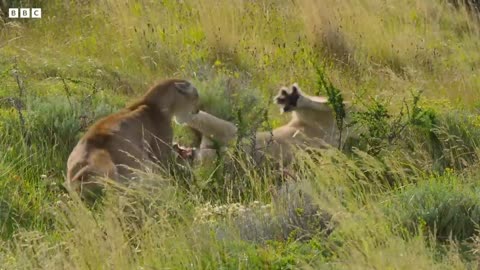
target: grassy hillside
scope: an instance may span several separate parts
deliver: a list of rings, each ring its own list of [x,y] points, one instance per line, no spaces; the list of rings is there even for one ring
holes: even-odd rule
[[[0,20],[0,269],[401,269],[469,269],[478,267],[480,204],[478,145],[480,138],[479,97],[480,91],[480,21],[478,14],[455,1],[439,0],[356,1],[300,0],[249,0],[75,1],[2,1],[13,6],[42,7],[42,20]],[[271,100],[281,86],[297,82],[307,94],[327,94],[328,90],[339,91],[345,99],[353,101],[359,110],[352,118],[361,137],[347,149],[332,149],[313,154],[300,152],[289,177],[267,164],[256,166],[240,154],[231,162],[219,161],[204,168],[176,168],[161,174],[144,173],[142,182],[129,189],[111,190],[101,203],[91,210],[67,195],[62,187],[68,155],[86,127],[103,115],[113,112],[143,93],[154,82],[168,77],[181,77],[192,81],[199,90],[206,110],[238,124],[244,137],[257,129],[267,130],[285,123],[289,115],[281,115]],[[192,134],[183,127],[176,127],[177,141],[191,144]]]

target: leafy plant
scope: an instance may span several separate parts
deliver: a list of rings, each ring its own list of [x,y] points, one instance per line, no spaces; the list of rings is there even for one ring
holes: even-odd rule
[[[347,115],[345,108],[344,100],[340,90],[333,85],[326,77],[324,72],[322,68],[317,67],[317,96],[321,92],[325,92],[328,97],[328,103],[333,109],[337,127],[339,130],[338,148],[342,150],[342,135],[344,130],[345,124],[345,119]]]
[[[359,127],[360,133],[359,135],[362,139],[367,152],[372,155],[378,155],[382,150],[397,144],[397,142],[405,138],[407,129],[411,127],[418,127],[429,130],[433,128],[436,120],[436,116],[433,110],[422,108],[419,104],[422,92],[412,93],[412,99],[408,101],[404,99],[400,111],[396,114],[389,112],[387,105],[388,101],[377,97],[369,99],[370,103],[363,102],[364,111],[356,111],[352,113],[352,120],[351,125]]]

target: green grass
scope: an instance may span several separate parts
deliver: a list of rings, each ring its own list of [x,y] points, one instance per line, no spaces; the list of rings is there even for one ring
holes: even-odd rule
[[[356,1],[272,0],[256,1],[206,0],[104,1],[4,1],[8,4],[43,7],[43,19],[0,21],[0,269],[472,269],[478,266],[480,207],[478,184],[479,104],[480,21],[464,7],[456,8],[443,0]],[[242,136],[248,136],[253,130],[275,128],[288,120],[271,101],[280,86],[297,82],[307,94],[319,93],[319,74],[358,109],[356,128],[361,135],[347,151],[329,150],[312,153],[299,152],[291,170],[294,180],[284,176],[269,162],[257,167],[242,154],[201,168],[173,168],[172,173],[143,173],[142,182],[127,189],[111,189],[99,205],[91,209],[67,195],[62,187],[68,155],[88,125],[100,117],[116,110],[140,95],[154,82],[169,77],[187,78],[197,86],[205,110],[237,124]],[[187,128],[175,126],[176,140],[189,145],[193,136]]]

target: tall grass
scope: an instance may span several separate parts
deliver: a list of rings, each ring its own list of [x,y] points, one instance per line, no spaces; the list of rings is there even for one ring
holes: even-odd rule
[[[480,32],[477,15],[463,6],[444,0],[356,1],[300,0],[136,1],[3,1],[12,6],[34,4],[44,9],[41,20],[8,20],[0,23],[0,262],[1,269],[297,269],[472,269],[478,264],[478,139],[477,99],[480,82],[478,74]],[[318,67],[346,100],[352,100],[364,120],[358,125],[364,136],[347,153],[336,150],[298,152],[296,161],[283,173],[272,163],[254,164],[247,156],[236,154],[205,167],[178,167],[169,172],[141,174],[142,181],[128,188],[110,189],[96,207],[90,209],[62,188],[66,160],[70,151],[87,126],[100,117],[123,106],[157,80],[171,76],[187,78],[198,87],[205,110],[237,124],[243,137],[258,129],[267,130],[285,123],[290,115],[280,115],[270,101],[280,86],[298,82],[308,94],[318,93]],[[188,145],[193,139],[187,128],[175,126],[176,140]],[[411,92],[423,92],[421,98],[412,107]]]

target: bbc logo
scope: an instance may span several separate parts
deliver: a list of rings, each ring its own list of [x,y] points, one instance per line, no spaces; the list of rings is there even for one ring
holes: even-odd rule
[[[41,18],[42,16],[42,12],[41,8],[9,8],[9,18]]]

